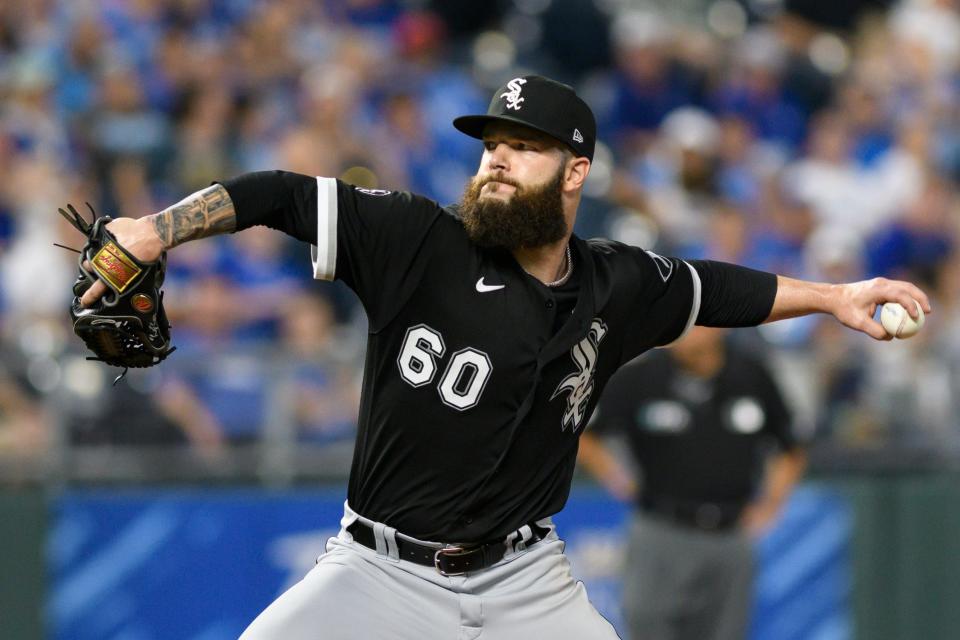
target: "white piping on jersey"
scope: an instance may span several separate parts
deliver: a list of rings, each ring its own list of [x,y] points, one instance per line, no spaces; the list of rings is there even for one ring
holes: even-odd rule
[[[701,304],[702,290],[702,284],[699,275],[694,267],[685,261],[681,261],[687,266],[690,271],[693,285],[693,302],[692,300],[690,315],[684,329],[676,339],[664,347],[670,346],[678,341],[686,335],[695,324]]]
[[[313,265],[313,275],[315,279],[333,280],[335,276],[337,249],[337,184],[336,179],[317,176],[317,243],[311,246],[311,257]]]

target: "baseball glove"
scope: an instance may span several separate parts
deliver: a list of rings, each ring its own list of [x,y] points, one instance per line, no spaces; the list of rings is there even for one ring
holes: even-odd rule
[[[73,299],[69,309],[74,331],[96,356],[87,358],[125,369],[115,381],[124,376],[130,367],[139,368],[154,366],[163,360],[175,349],[170,347],[170,327],[164,310],[162,286],[165,274],[166,258],[165,252],[156,262],[141,262],[122,247],[106,226],[112,219],[108,216],[98,216],[88,203],[94,223],[88,224],[70,204],[57,211],[88,239],[79,256],[79,275],[73,286]],[[81,306],[81,297],[98,278],[109,288],[106,294],[91,308]]]

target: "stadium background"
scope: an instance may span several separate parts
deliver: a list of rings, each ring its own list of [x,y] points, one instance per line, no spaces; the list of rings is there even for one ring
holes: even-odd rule
[[[76,258],[51,243],[79,244],[78,236],[54,214],[58,205],[87,202],[112,215],[140,216],[160,209],[217,178],[269,167],[337,177],[362,186],[413,190],[450,203],[475,169],[481,148],[449,125],[452,116],[484,109],[491,90],[509,78],[531,70],[575,84],[597,111],[601,139],[578,225],[580,236],[609,236],[673,255],[722,259],[805,278],[836,281],[880,275],[913,279],[930,291],[936,312],[918,338],[881,345],[815,317],[736,334],[772,362],[788,393],[812,457],[811,476],[774,530],[759,543],[762,559],[754,638],[952,639],[960,628],[960,418],[960,261],[957,250],[960,153],[960,17],[956,0],[660,0],[492,0],[488,2],[359,0],[8,0],[0,3],[0,540],[0,638],[228,638],[308,564],[337,519],[353,436],[365,326],[354,296],[343,288],[310,281],[307,249],[258,230],[181,247],[171,256],[167,299],[178,352],[158,369],[134,373],[112,388],[113,370],[85,361],[64,314]],[[561,523],[576,569],[605,613],[614,619],[623,509],[581,478]]]

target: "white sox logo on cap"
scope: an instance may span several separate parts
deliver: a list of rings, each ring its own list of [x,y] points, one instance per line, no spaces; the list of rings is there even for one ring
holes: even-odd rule
[[[526,83],[526,79],[517,77],[511,80],[507,85],[509,91],[505,92],[501,95],[502,98],[506,98],[507,103],[506,108],[519,111],[521,108],[520,102],[521,103],[526,99],[519,96],[521,95],[522,85]]]
[[[537,75],[527,75],[510,79],[493,93],[486,114],[466,115],[454,118],[453,125],[465,134],[483,140],[486,126],[496,121],[525,126],[545,134],[569,146],[578,157],[586,157],[592,161],[596,139],[596,121],[590,108],[571,86]]]

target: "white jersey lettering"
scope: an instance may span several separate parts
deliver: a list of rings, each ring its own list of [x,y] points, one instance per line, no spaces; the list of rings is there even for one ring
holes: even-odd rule
[[[571,356],[578,367],[578,371],[566,377],[559,385],[550,398],[551,401],[564,392],[568,392],[567,405],[561,420],[561,429],[565,430],[569,425],[574,432],[581,427],[594,386],[594,376],[598,355],[599,344],[607,332],[607,328],[604,322],[598,318],[594,318],[587,336],[571,349]]]

